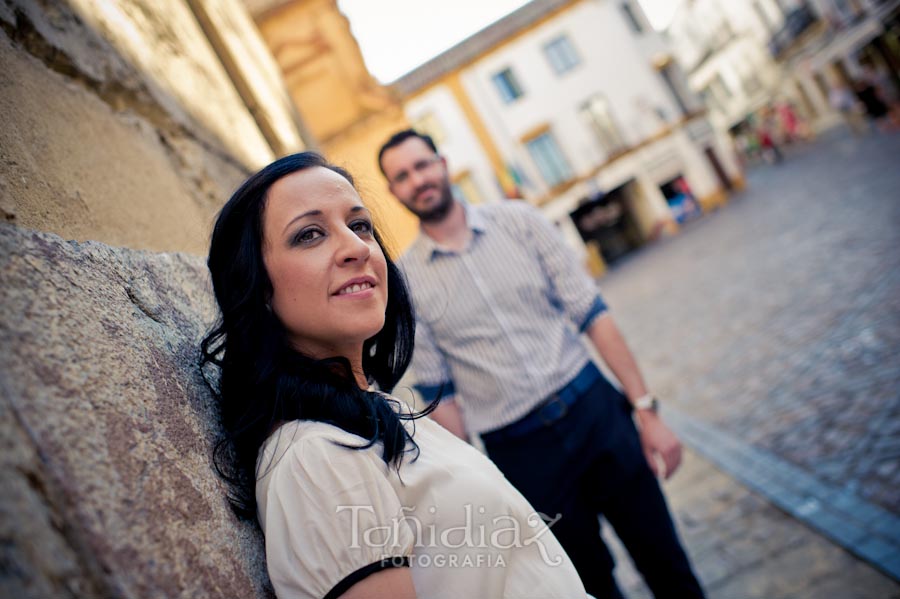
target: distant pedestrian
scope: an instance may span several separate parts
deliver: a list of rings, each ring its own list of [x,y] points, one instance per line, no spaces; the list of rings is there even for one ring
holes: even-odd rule
[[[742,162],[743,166],[756,163],[760,158],[760,150],[758,137],[750,125],[748,119],[736,127],[734,131],[734,142],[738,155]]]
[[[768,164],[777,164],[783,161],[784,157],[774,138],[774,124],[770,109],[766,109],[762,114],[757,127],[757,133],[759,140],[761,156]]]
[[[859,101],[862,105],[868,118],[873,121],[877,121],[887,116],[888,110],[887,105],[880,96],[876,87],[872,84],[864,80],[860,79],[854,83],[854,91]]]
[[[862,116],[863,110],[856,96],[850,88],[840,80],[835,79],[830,83],[829,98],[829,103],[831,107],[839,113],[847,126],[855,136],[864,135],[868,130]]]
[[[862,74],[861,79],[874,86],[879,96],[889,107],[900,102],[900,93],[890,74],[884,68],[880,68],[869,62],[862,65]]]
[[[865,115],[871,125],[880,131],[887,131],[893,128],[891,121],[889,120],[890,114],[888,103],[877,85],[870,80],[862,78],[854,82],[854,91],[856,96],[864,109]]]
[[[783,100],[777,104],[775,108],[778,118],[783,138],[786,143],[792,143],[809,139],[810,135],[809,129],[804,121],[797,113],[791,101],[787,100]]]

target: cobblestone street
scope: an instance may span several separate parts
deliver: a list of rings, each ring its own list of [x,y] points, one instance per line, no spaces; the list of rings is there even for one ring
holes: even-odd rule
[[[612,270],[599,283],[653,387],[671,409],[672,423],[692,452],[685,468],[667,488],[687,543],[712,597],[900,596],[898,585],[880,572],[900,573],[900,518],[900,212],[900,134],[855,138],[838,128],[803,147],[789,149],[784,164],[756,167],[748,173],[748,186],[720,210],[684,228],[680,234],[647,247]]]
[[[681,469],[665,488],[684,543],[710,599],[895,599],[900,597],[900,587],[889,578],[774,506],[763,496],[750,490],[716,468],[708,461],[689,450]],[[652,597],[632,567],[625,551],[605,526],[605,536],[616,557],[618,581],[629,599],[648,599]]]

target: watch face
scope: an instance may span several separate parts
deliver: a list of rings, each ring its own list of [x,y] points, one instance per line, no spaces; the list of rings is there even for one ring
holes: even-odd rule
[[[636,410],[648,410],[654,412],[658,412],[659,408],[659,403],[656,397],[650,396],[652,397],[644,397],[636,401],[633,407]]]

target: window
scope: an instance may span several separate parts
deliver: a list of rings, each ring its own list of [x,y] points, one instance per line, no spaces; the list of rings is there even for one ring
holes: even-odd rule
[[[721,74],[717,74],[704,89],[701,93],[708,106],[711,99],[712,101],[712,106],[720,112],[727,112],[727,108],[732,94],[722,78]]]
[[[730,89],[721,74],[717,74],[712,83],[711,86],[720,99],[730,99],[733,95]]]
[[[688,102],[686,100],[680,71],[676,67],[675,63],[670,61],[661,68],[660,67],[659,73],[672,97],[675,101],[683,115],[689,114]]]
[[[635,13],[633,8],[630,3],[626,1],[621,4],[621,8],[626,18],[626,20],[629,24],[634,32],[639,33],[643,33],[644,29],[639,18]]]
[[[544,46],[544,52],[554,71],[558,75],[565,73],[580,64],[580,58],[568,37],[562,34]]]
[[[608,102],[604,96],[598,94],[592,97],[580,107],[579,114],[582,120],[594,133],[595,137],[607,154],[611,154],[624,148],[624,143],[619,130],[612,116]]]
[[[506,68],[493,76],[492,80],[498,91],[501,97],[505,103],[510,103],[523,95],[522,89],[510,68]]]
[[[482,204],[484,200],[477,185],[468,170],[454,177],[452,185],[455,197],[464,199],[468,204]]]
[[[721,112],[725,112],[719,100],[713,92],[711,84],[700,91],[702,102],[711,109]]]
[[[429,112],[418,117],[412,124],[414,130],[427,134],[432,138],[436,145],[440,146],[446,139],[446,133],[440,122],[433,113]]]
[[[762,83],[754,71],[752,68],[743,74],[742,80],[742,84],[745,94],[749,96],[759,91],[762,87]]]
[[[551,188],[568,180],[572,175],[571,169],[549,130],[526,142],[529,153],[536,164],[542,176]]]

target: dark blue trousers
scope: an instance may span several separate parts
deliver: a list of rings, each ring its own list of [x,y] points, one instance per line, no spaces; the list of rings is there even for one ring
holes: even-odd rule
[[[521,437],[496,439],[490,432],[482,436],[487,453],[507,478],[531,503],[536,510],[551,517],[561,513],[561,519],[551,528],[572,560],[588,592],[600,599],[623,597],[613,577],[614,561],[600,535],[599,515],[603,515],[613,527],[657,599],[668,597],[682,599],[703,597],[703,592],[680,542],[659,484],[646,462],[627,399],[601,375],[595,384],[575,401],[564,414],[552,421],[544,418],[540,428]]]

